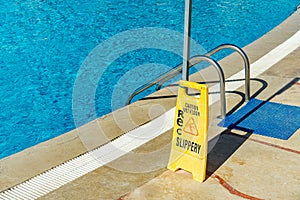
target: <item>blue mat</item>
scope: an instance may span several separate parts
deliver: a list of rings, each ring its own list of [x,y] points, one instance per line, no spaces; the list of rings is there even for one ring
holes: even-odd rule
[[[230,129],[235,129],[275,138],[286,140],[296,132],[300,127],[300,107],[270,102],[255,99],[251,99],[246,105],[234,113],[226,117],[223,121],[218,124],[220,126],[226,127]]]

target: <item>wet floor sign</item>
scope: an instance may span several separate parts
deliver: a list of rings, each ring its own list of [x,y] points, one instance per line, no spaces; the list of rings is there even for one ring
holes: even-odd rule
[[[174,124],[172,144],[171,153],[168,165],[168,169],[175,171],[178,169],[182,169],[192,173],[194,180],[201,182],[205,180],[206,173],[207,153],[207,149],[208,143],[207,139],[208,121],[208,89],[206,85],[196,83],[187,81],[180,81],[180,86],[178,92],[178,96],[176,106],[176,110]],[[200,93],[200,97],[189,95],[187,93],[187,88],[197,89]]]

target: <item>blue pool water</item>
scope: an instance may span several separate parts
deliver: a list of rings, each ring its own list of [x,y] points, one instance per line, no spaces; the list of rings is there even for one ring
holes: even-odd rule
[[[150,27],[158,27],[183,32],[183,22],[184,0],[80,0],[76,1],[36,0],[18,0],[6,1],[2,0],[0,6],[0,42],[1,46],[0,57],[0,158],[2,158],[59,135],[75,128],[72,112],[72,98],[73,86],[79,69],[84,60],[93,49],[107,39],[123,31],[139,28]],[[193,14],[192,37],[206,49],[210,49],[222,43],[233,43],[242,47],[263,35],[281,22],[294,12],[300,0],[280,0],[276,1],[244,0],[205,0],[193,2]],[[95,97],[97,116],[101,116],[112,111],[111,98],[113,89],[121,78],[129,70],[137,66],[149,63],[159,63],[173,67],[181,62],[180,56],[171,54],[157,49],[145,49],[127,53],[115,61],[103,75],[98,85]],[[154,78],[157,74],[148,73],[147,77]],[[127,98],[119,100],[124,104]],[[85,121],[93,120],[94,116]]]

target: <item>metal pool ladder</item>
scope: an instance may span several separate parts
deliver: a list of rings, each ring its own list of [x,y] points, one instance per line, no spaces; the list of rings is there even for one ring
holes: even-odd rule
[[[245,73],[245,99],[247,102],[250,98],[250,66],[249,59],[245,52],[239,47],[235,45],[231,44],[222,44],[213,49],[204,55],[198,55],[191,58],[189,62],[189,69],[200,62],[205,61],[212,65],[217,71],[219,76],[220,82],[220,92],[221,114],[221,118],[225,118],[226,114],[226,109],[225,86],[225,78],[223,70],[217,61],[210,57],[216,53],[222,50],[226,49],[230,49],[236,51],[242,58],[244,63]],[[127,101],[127,105],[131,103],[133,97],[151,87],[157,84],[156,91],[161,89],[162,85],[167,81],[173,78],[182,72],[183,65],[181,64],[176,66],[173,70],[161,76],[153,81],[146,84],[140,87],[133,92],[130,96]]]

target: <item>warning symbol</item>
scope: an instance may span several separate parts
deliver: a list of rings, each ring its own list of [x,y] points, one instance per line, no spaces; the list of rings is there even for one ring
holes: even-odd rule
[[[195,136],[198,136],[198,131],[195,121],[193,117],[191,117],[188,121],[183,130],[184,132]]]

